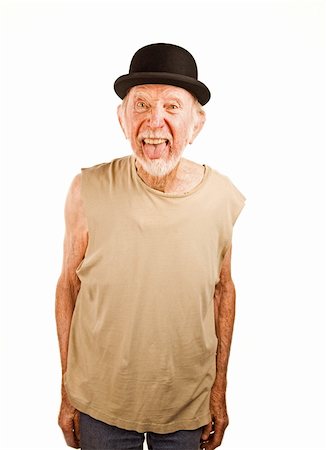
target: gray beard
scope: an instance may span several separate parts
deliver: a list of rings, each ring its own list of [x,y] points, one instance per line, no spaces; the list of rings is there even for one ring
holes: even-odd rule
[[[141,165],[144,170],[149,174],[153,176],[160,177],[164,176],[171,172],[177,165],[181,159],[182,153],[177,156],[175,155],[171,157],[167,162],[161,159],[156,159],[148,161],[136,155],[135,156],[137,160]]]

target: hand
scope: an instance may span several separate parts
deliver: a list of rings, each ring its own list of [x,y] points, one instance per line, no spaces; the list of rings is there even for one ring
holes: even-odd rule
[[[80,440],[79,417],[80,415],[78,410],[73,407],[68,400],[66,392],[63,387],[62,392],[62,399],[61,406],[58,419],[58,423],[62,430],[64,435],[64,437],[68,446],[76,449],[80,448]]]
[[[211,394],[210,405],[211,414],[212,418],[211,422],[204,427],[201,437],[202,442],[200,448],[208,450],[213,450],[219,446],[220,446],[222,441],[225,430],[229,422],[228,418],[226,405],[225,392],[220,392],[212,390]]]

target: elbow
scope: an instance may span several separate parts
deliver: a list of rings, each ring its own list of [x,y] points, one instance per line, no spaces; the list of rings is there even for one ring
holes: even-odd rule
[[[66,274],[61,274],[57,283],[56,290],[56,298],[57,302],[61,300],[67,302],[71,303],[74,305],[76,301],[78,293],[80,289],[80,281],[76,274],[69,276]]]

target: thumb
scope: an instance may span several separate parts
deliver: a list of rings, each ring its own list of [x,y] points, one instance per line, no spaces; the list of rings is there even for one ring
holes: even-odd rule
[[[206,439],[207,441],[209,437],[212,430],[213,430],[212,421],[210,423],[205,426],[204,427],[202,432],[201,439],[205,441]]]

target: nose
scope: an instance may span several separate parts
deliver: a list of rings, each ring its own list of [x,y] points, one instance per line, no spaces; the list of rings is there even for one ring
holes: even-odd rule
[[[150,128],[161,128],[164,124],[164,108],[161,107],[157,105],[152,107],[149,114],[150,114],[148,120]]]

